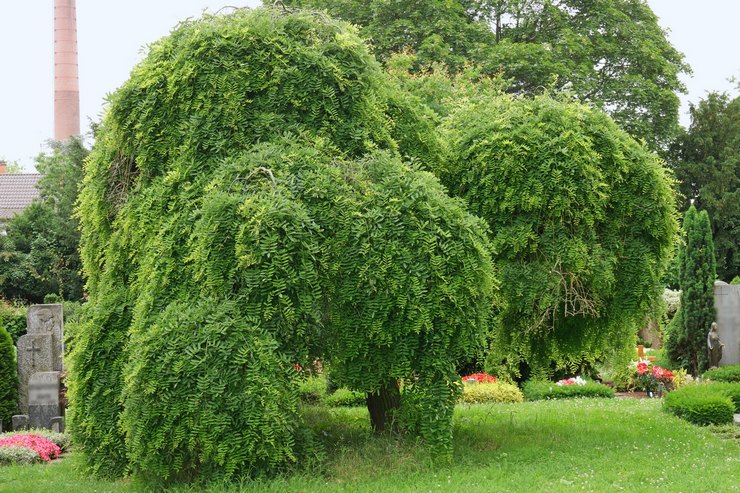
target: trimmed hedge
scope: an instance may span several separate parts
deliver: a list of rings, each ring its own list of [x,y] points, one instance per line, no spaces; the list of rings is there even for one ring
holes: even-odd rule
[[[329,407],[366,407],[366,397],[365,393],[350,390],[346,388],[339,388],[333,393],[324,398],[324,404]]]
[[[488,383],[465,384],[461,402],[472,404],[477,403],[493,403],[522,402],[524,397],[521,391],[516,385],[505,382],[494,382]]]
[[[733,401],[735,413],[740,413],[740,382],[716,382],[710,384],[714,389],[726,395]]]
[[[735,405],[725,389],[717,384],[698,384],[689,385],[668,393],[664,398],[663,407],[665,411],[685,420],[698,425],[715,425],[732,423]]]
[[[552,382],[533,381],[529,381],[524,384],[523,389],[525,399],[531,401],[536,400],[553,399],[576,398],[612,398],[616,395],[614,389],[595,382],[589,382],[584,385],[575,385],[559,386]]]
[[[715,381],[728,382],[740,382],[740,365],[728,365],[730,366],[725,366],[714,369],[708,370],[704,373],[704,378]]]
[[[320,404],[326,396],[327,392],[327,381],[325,375],[312,375],[301,381],[298,386],[298,393],[301,401],[308,404]]]

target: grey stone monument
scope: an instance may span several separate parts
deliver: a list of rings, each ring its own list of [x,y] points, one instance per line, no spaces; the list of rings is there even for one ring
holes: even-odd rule
[[[32,428],[50,428],[52,420],[60,416],[61,412],[59,396],[60,384],[60,379],[59,372],[44,372],[34,373],[31,377],[28,385],[29,395],[28,410],[29,423]]]
[[[719,337],[724,345],[720,366],[740,364],[740,285],[730,285],[721,281],[716,281],[714,285],[714,294],[716,313],[716,320],[718,328]]]
[[[34,305],[29,308],[27,316],[27,334],[18,338],[17,349],[17,364],[19,384],[19,407],[21,414],[13,418],[14,429],[18,426],[39,426],[48,427],[48,422],[39,425],[39,420],[47,419],[43,413],[51,412],[51,408],[42,409],[37,406],[48,406],[52,405],[49,399],[37,399],[49,394],[45,391],[38,394],[38,385],[45,385],[50,388],[52,383],[48,381],[56,378],[57,397],[56,412],[55,416],[59,416],[61,412],[58,400],[59,374],[63,369],[64,342],[63,337],[63,306],[59,304],[51,305]],[[32,418],[30,412],[30,381],[34,382],[35,413],[36,419]],[[42,377],[34,377],[38,374],[46,375]]]

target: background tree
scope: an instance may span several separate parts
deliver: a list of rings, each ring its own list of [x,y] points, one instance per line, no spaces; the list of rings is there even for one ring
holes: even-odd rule
[[[717,265],[717,273],[721,279],[728,281],[740,274],[740,96],[733,99],[726,93],[714,92],[690,107],[692,121],[689,129],[678,138],[671,151],[671,158],[683,197],[682,208],[688,208],[690,199],[694,200],[699,209],[707,211],[711,219]]]
[[[628,136],[607,115],[578,103],[562,102],[543,95],[532,100],[503,96],[473,99],[452,113],[442,126],[442,140],[449,144],[449,159],[439,175],[452,193],[466,200],[470,211],[485,219],[490,227],[494,261],[500,270],[504,308],[500,316],[488,365],[494,368],[502,364],[515,374],[519,372],[521,361],[536,374],[545,375],[559,368],[571,368],[604,355],[608,351],[634,343],[635,334],[654,301],[663,292],[659,280],[672,253],[676,229],[673,183],[657,156]]]
[[[610,114],[624,129],[637,138],[645,139],[653,150],[664,150],[678,130],[679,92],[686,92],[678,74],[690,71],[682,56],[669,42],[648,4],[641,0],[500,0],[487,2],[475,1],[377,1],[362,3],[355,0],[290,0],[288,4],[327,10],[330,14],[361,26],[361,35],[370,41],[379,59],[385,62],[395,53],[410,50],[416,53],[415,70],[426,68],[435,62],[444,63],[454,74],[467,63],[482,67],[490,74],[500,73],[511,82],[510,92],[530,94],[541,92],[544,88],[567,89],[583,101],[594,104]]]
[[[41,197],[20,214],[11,219],[7,225],[7,236],[0,236],[0,291],[5,298],[41,303],[46,295],[52,293],[61,295],[64,299],[77,300],[82,298],[83,282],[81,276],[81,264],[78,250],[79,240],[78,221],[74,215],[74,206],[82,176],[83,162],[88,152],[79,138],[73,138],[63,143],[52,143],[52,154],[42,154],[36,158],[38,171],[44,175],[37,184]]]
[[[708,360],[706,339],[711,323],[715,321],[714,286],[716,275],[716,268],[712,235],[709,216],[706,211],[698,211],[692,204],[684,216],[683,229],[684,242],[679,252],[679,281],[681,290],[679,311],[669,325],[666,346],[670,358],[688,369],[692,375],[697,375],[707,369]]]
[[[396,91],[353,28],[322,16],[279,9],[244,10],[183,23],[155,45],[112,99],[88,163],[80,200],[82,255],[90,293],[82,323],[74,330],[69,389],[75,445],[99,472],[116,475],[128,470],[161,480],[204,479],[273,472],[297,462],[300,448],[295,364],[323,357],[338,382],[367,394],[374,428],[383,430],[394,419],[421,436],[437,455],[451,454],[452,411],[460,390],[455,361],[480,347],[487,331],[495,284],[483,222],[468,213],[461,202],[450,198],[436,178],[402,162],[399,156],[427,156],[424,136],[398,129],[429,130]],[[404,379],[404,395],[399,394],[398,379]]]

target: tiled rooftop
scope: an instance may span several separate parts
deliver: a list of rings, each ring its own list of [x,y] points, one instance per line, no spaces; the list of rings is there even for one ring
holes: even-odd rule
[[[41,178],[42,174],[0,174],[0,221],[8,219],[19,213],[29,205],[30,205],[34,198],[39,197],[39,192],[36,186],[37,182]]]

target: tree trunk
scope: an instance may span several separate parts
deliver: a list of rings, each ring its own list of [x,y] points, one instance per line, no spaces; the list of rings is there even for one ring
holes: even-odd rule
[[[377,392],[367,394],[366,403],[370,415],[372,430],[378,434],[388,430],[395,430],[397,427],[394,417],[395,411],[399,409],[401,404],[398,380],[392,379],[386,382]]]

